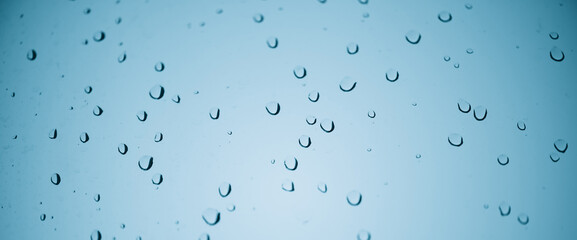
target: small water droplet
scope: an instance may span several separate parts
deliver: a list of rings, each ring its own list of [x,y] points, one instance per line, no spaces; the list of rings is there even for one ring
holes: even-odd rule
[[[414,44],[418,44],[420,42],[421,38],[421,34],[418,32],[414,30],[410,30],[410,31],[406,33],[405,38],[409,43]]]
[[[218,189],[219,195],[224,198],[228,196],[231,192],[231,184],[227,182],[222,182],[224,183],[221,183]]]
[[[119,63],[123,63],[126,59],[127,57],[126,52],[123,52],[123,53],[119,55],[117,59]]]
[[[214,120],[217,120],[219,118],[220,114],[220,109],[215,107],[214,107],[210,109],[209,114],[210,118]]]
[[[481,105],[479,105],[473,110],[474,116],[474,118],[478,121],[482,121],[486,118],[487,114],[487,108]]]
[[[282,186],[281,186],[284,191],[289,192],[293,192],[294,190],[294,185],[293,181],[287,180],[285,180],[282,184]]]
[[[121,229],[125,229],[126,226],[123,222],[120,226]]]
[[[502,201],[499,206],[500,215],[503,216],[508,216],[511,212],[511,207],[508,202]]]
[[[459,99],[457,103],[458,105],[458,109],[463,113],[467,113],[471,110],[471,106],[468,102],[463,99]]]
[[[137,116],[138,120],[142,122],[146,121],[147,117],[147,115],[146,111],[139,111],[136,116]]]
[[[386,73],[386,79],[391,82],[394,82],[398,80],[399,76],[399,74],[397,70],[395,69],[388,69]]]
[[[51,129],[51,131],[49,133],[49,138],[52,139],[56,139],[57,137],[57,129],[53,128],[55,129]]]
[[[212,226],[216,224],[220,221],[220,213],[218,210],[211,208],[207,208],[207,209],[203,211],[202,216],[203,220],[209,225]]]
[[[317,189],[322,193],[326,193],[327,191],[327,186],[324,182],[320,182],[319,184],[318,182]]]
[[[416,154],[415,158],[416,157],[418,159],[422,158],[421,157],[421,154]]]
[[[452,146],[459,147],[463,144],[463,140],[462,136],[456,133],[453,133],[448,136],[448,141]]]
[[[454,63],[453,67],[454,65],[454,68],[459,68],[460,66],[460,64],[458,63]]]
[[[369,18],[370,16],[368,12],[364,12],[363,14],[363,18]]]
[[[43,221],[45,221],[46,217],[46,214],[41,214],[40,216],[40,220]]]
[[[525,131],[526,129],[526,125],[524,121],[518,121],[517,124],[517,128],[522,131]]]
[[[220,8],[216,10],[217,15],[218,14],[222,14],[223,13],[223,9],[221,8]]]
[[[347,50],[347,53],[351,55],[353,55],[357,53],[359,49],[359,48],[357,43],[352,42],[350,43],[346,46]]]
[[[83,143],[87,143],[85,142],[89,141],[89,137],[87,133],[86,132],[82,132],[84,133],[81,133],[80,137],[79,137],[81,142]]]
[[[451,60],[451,57],[447,55],[443,57],[444,61],[448,62],[449,61]]]
[[[160,72],[162,72],[165,68],[165,64],[162,62],[157,62],[154,67],[155,71]]]
[[[357,191],[352,191],[348,193],[346,197],[348,203],[352,206],[357,206],[361,203],[362,197],[361,193]]]
[[[280,109],[280,104],[278,102],[272,101],[268,103],[267,103],[265,107],[267,111],[270,115],[277,115],[279,113]]]
[[[267,46],[272,49],[273,49],[277,48],[278,44],[278,38],[276,37],[269,37],[267,40]]]
[[[529,220],[529,219],[528,215],[524,213],[520,213],[517,218],[518,222],[523,225],[524,225],[528,224]]]
[[[89,8],[85,8],[83,12],[83,13],[87,15],[91,13],[91,9]]]
[[[327,0],[318,0],[318,2],[322,4],[326,3]]]
[[[315,124],[317,120],[315,116],[310,115],[308,116],[307,116],[306,120],[307,124],[312,125],[314,125]]]
[[[158,143],[159,142],[163,140],[163,134],[161,132],[157,132],[154,137],[154,141]]]
[[[174,95],[172,98],[172,101],[175,103],[180,103],[181,99],[182,98],[178,95]]]
[[[227,131],[227,133],[228,135],[232,135],[232,131]]]
[[[120,24],[122,22],[122,18],[121,17],[117,17],[115,20],[116,25],[117,24]]]
[[[374,110],[369,110],[368,114],[367,114],[369,118],[375,118],[376,116],[376,114]]]
[[[120,144],[119,144],[117,148],[119,153],[123,155],[125,155],[126,154],[128,150],[128,146],[126,144],[122,143]]]
[[[565,153],[568,147],[568,143],[563,139],[559,139],[554,142],[554,146],[557,151],[561,153]]]
[[[234,212],[236,208],[237,207],[233,204],[229,204],[228,206],[227,204],[227,210],[230,212]]]
[[[558,155],[556,152],[551,152],[550,155],[550,159],[554,162],[558,162],[560,159],[559,153]]]
[[[473,54],[474,52],[472,48],[467,48],[466,51],[467,54]]]
[[[163,175],[158,173],[156,174],[152,177],[151,182],[155,185],[160,185],[163,181]]]
[[[293,69],[293,73],[294,75],[297,79],[301,79],[305,77],[307,73],[306,68],[305,68],[302,66],[297,66]]]
[[[549,35],[551,39],[556,40],[559,38],[559,34],[556,32],[550,32]]]
[[[275,159],[271,159],[270,163],[271,161],[271,164],[275,164],[276,160]]]
[[[95,202],[99,202],[101,198],[100,194],[95,194],[93,198]]]
[[[287,170],[293,171],[297,169],[298,165],[298,159],[297,161],[296,157],[287,157],[284,161],[284,165]]]
[[[360,4],[367,4],[369,0],[358,0]]]
[[[465,3],[465,8],[469,10],[471,10],[473,8],[472,4],[468,3],[466,5]]]
[[[93,34],[93,40],[96,42],[100,42],[105,39],[105,33],[102,31],[98,31]]]
[[[149,91],[149,96],[153,99],[157,100],[161,99],[164,95],[164,87],[160,85],[156,84],[158,85],[153,86]]]
[[[260,13],[257,13],[253,15],[253,19],[256,23],[260,23],[264,20],[264,16]]]
[[[489,208],[489,204],[484,204],[483,207],[484,209],[488,209]]]
[[[452,20],[452,16],[450,12],[446,11],[441,11],[440,13],[439,11],[438,18],[439,20],[444,23],[450,22]]]
[[[92,239],[90,240],[100,240],[102,239],[102,235],[99,230],[94,230],[91,234],[90,238]]]
[[[210,240],[210,237],[208,233],[204,233],[200,235],[198,239],[199,240]]]
[[[509,162],[509,157],[507,155],[503,154],[499,155],[497,159],[499,164],[503,166],[507,165]]]
[[[153,157],[148,155],[144,155],[146,156],[143,156],[139,159],[138,164],[139,168],[144,171],[148,171],[153,165]]]
[[[84,88],[84,92],[87,94],[90,94],[92,91],[93,90],[91,86],[88,86]]]
[[[31,49],[27,52],[27,56],[26,56],[28,60],[33,61],[36,59],[37,55],[37,54],[36,50],[32,49]]]
[[[565,56],[564,57],[564,52],[559,48],[555,46],[550,51],[550,57],[555,61],[559,62],[563,61]]]
[[[357,82],[353,80],[353,79],[349,77],[346,77],[342,79],[339,85],[340,89],[344,92],[348,92],[352,91],[355,87],[357,83]]]
[[[369,240],[371,239],[371,235],[368,231],[364,230],[360,230],[357,235],[357,240]]]
[[[311,140],[309,136],[305,135],[301,135],[301,137],[299,137],[299,145],[304,148],[308,148],[311,144]]]
[[[59,174],[57,173],[53,173],[55,174],[52,174],[51,178],[51,182],[55,185],[59,185],[61,181],[61,178]]]
[[[372,148],[367,148],[366,150],[367,152],[371,152],[372,150]]]
[[[320,124],[321,129],[326,132],[329,133],[333,131],[335,127],[334,122],[332,120],[328,119],[323,119]]]
[[[317,102],[319,100],[320,94],[318,91],[314,90],[315,91],[311,91],[308,95],[308,99],[312,102]]]
[[[93,108],[93,113],[95,116],[99,116],[103,113],[103,109],[99,106],[98,105]]]

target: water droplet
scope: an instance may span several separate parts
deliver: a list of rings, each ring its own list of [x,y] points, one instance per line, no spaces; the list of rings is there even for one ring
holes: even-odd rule
[[[123,155],[125,155],[126,154],[128,150],[128,146],[126,144],[122,143],[120,144],[119,144],[117,148],[119,153]]]
[[[497,159],[499,164],[504,166],[508,164],[509,162],[509,157],[507,155],[503,154],[499,155]]]
[[[123,222],[120,226],[121,229],[125,229],[126,226]]]
[[[279,113],[280,109],[280,104],[278,102],[272,101],[268,103],[267,103],[265,107],[267,111],[270,115],[277,115]]]
[[[157,62],[154,67],[155,71],[160,72],[162,72],[165,68],[165,64],[162,62]]]
[[[100,194],[95,194],[93,198],[95,202],[99,202],[101,198]]]
[[[222,14],[223,13],[223,9],[221,8],[220,8],[216,10],[217,15],[218,14]]]
[[[51,182],[55,185],[59,185],[61,181],[61,178],[59,174],[57,173],[53,173],[55,174],[52,174],[51,178]]]
[[[46,214],[41,214],[40,216],[40,220],[43,221],[45,221],[46,217]]]
[[[556,32],[550,32],[549,35],[551,39],[556,40],[559,38],[559,34]]]
[[[120,24],[122,22],[122,18],[120,17],[119,17],[115,19],[115,23],[118,24]]]
[[[366,150],[367,152],[371,152],[372,150],[372,148],[367,148]]]
[[[147,117],[147,115],[146,111],[139,111],[137,114],[137,116],[138,120],[142,122],[146,121]]]
[[[386,75],[386,79],[391,82],[394,82],[398,80],[399,76],[399,74],[397,70],[395,69],[389,69],[388,71],[387,69]]]
[[[210,109],[209,114],[211,119],[216,120],[219,118],[220,114],[220,109],[215,107],[214,107]]]
[[[449,143],[453,146],[460,147],[463,143],[463,139],[461,135],[454,133],[453,133],[449,135],[448,138]]]
[[[287,157],[284,161],[284,165],[287,170],[293,171],[297,169],[298,165],[298,159],[297,161],[296,157]]]
[[[355,87],[357,83],[357,82],[353,80],[353,79],[349,77],[346,77],[342,79],[339,85],[340,89],[344,92],[348,92],[352,91]]]
[[[318,2],[322,4],[326,3],[327,0],[318,0]]]
[[[481,105],[479,105],[473,110],[474,116],[474,118],[478,121],[482,121],[486,118],[487,114],[487,108]]]
[[[528,215],[524,213],[520,213],[517,218],[518,222],[523,225],[524,225],[528,224],[529,220],[529,219]]]
[[[105,39],[105,33],[102,31],[98,31],[93,34],[93,40],[96,42],[100,42]]]
[[[36,50],[32,49],[27,52],[27,56],[26,56],[28,60],[33,61],[36,59],[37,55],[37,54]]]
[[[164,94],[164,87],[160,85],[156,84],[158,85],[153,86],[149,91],[149,96],[153,99],[158,100],[162,98]]]
[[[368,12],[364,12],[363,14],[363,18],[369,18],[369,16],[370,16]]]
[[[473,8],[472,4],[468,3],[466,5],[465,3],[465,8],[469,10],[471,10]]]
[[[308,116],[307,116],[306,120],[307,124],[312,125],[314,125],[315,124],[317,120],[315,116],[310,115]]]
[[[276,160],[275,159],[271,159],[270,163],[271,161],[271,164],[275,164]]]
[[[353,55],[357,53],[359,49],[358,44],[352,42],[348,44],[346,48],[347,48],[347,53],[351,55]]]
[[[357,240],[369,240],[371,239],[371,235],[368,231],[364,230],[360,230],[357,235]]]
[[[220,213],[218,210],[211,208],[207,208],[207,209],[203,211],[202,216],[203,220],[209,225],[212,226],[216,224],[220,221]]]
[[[92,91],[93,90],[91,86],[88,86],[84,88],[84,90],[86,94],[90,94]]]
[[[305,135],[301,135],[301,137],[299,137],[299,145],[304,148],[308,148],[311,144],[311,140],[309,136]]]
[[[357,206],[361,203],[362,197],[361,193],[357,191],[352,191],[348,193],[346,197],[347,198],[347,202],[352,206]]]
[[[56,139],[57,137],[57,129],[52,129],[49,133],[49,138],[52,139]]]
[[[416,154],[415,158],[416,157],[418,159],[422,158],[421,157],[421,154]]]
[[[326,193],[327,191],[327,186],[324,182],[320,182],[319,184],[318,182],[317,189],[322,193]]]
[[[293,69],[293,73],[294,75],[297,79],[301,79],[305,77],[307,73],[306,69],[302,66],[297,66]]]
[[[459,99],[457,105],[458,103],[458,109],[463,113],[468,113],[471,109],[471,105],[466,101],[462,99]]]
[[[550,155],[550,159],[554,162],[558,162],[560,160],[560,156],[555,152],[551,152]]]
[[[557,151],[561,153],[565,153],[568,147],[568,143],[563,139],[559,139],[554,142],[554,146]]]
[[[358,0],[359,2],[359,3],[363,4],[367,4],[369,0]]]
[[[294,190],[294,184],[293,182],[289,180],[285,180],[282,184],[282,186],[281,186],[283,190],[289,192],[293,192]]]
[[[405,38],[409,43],[414,44],[418,44],[420,42],[421,38],[421,34],[418,32],[414,30],[410,30],[410,31],[406,33]]]
[[[264,20],[264,16],[262,14],[258,13],[253,15],[253,19],[256,23],[260,23]]]
[[[332,132],[334,129],[335,128],[334,123],[332,120],[328,119],[325,119],[321,121],[320,126],[322,130],[328,133]]]
[[[319,99],[320,95],[318,91],[314,90],[315,91],[311,91],[308,95],[308,99],[312,102],[317,102]]]
[[[90,8],[86,8],[85,10],[84,8],[84,12],[83,10],[84,14],[86,14],[86,15],[91,13],[91,9]]]
[[[138,164],[139,168],[144,171],[148,171],[152,167],[153,163],[153,157],[148,155],[144,155],[146,156],[143,156],[139,159]]]
[[[219,195],[224,198],[225,197],[226,197],[230,194],[231,190],[231,184],[227,182],[222,182],[224,183],[221,183],[218,189]]]
[[[157,132],[154,137],[154,141],[158,143],[159,142],[163,140],[163,134],[161,132]]]
[[[176,103],[180,103],[181,99],[182,98],[178,95],[174,95],[172,98],[172,101]]]
[[[460,64],[459,63],[455,63],[453,66],[455,67],[453,68],[459,68],[460,66]]]
[[[227,131],[227,133],[228,135],[232,135],[232,131]]]
[[[155,185],[160,185],[163,181],[163,175],[158,173],[156,174],[152,177],[151,182]]]
[[[451,57],[447,55],[443,57],[444,61],[448,62],[449,61],[451,60]]]
[[[471,54],[474,53],[473,49],[471,48],[467,48],[466,51],[467,54]]]
[[[369,118],[375,118],[376,116],[376,114],[374,110],[370,110],[367,115],[368,115]]]
[[[93,108],[93,113],[95,116],[99,116],[103,113],[103,109],[99,106],[98,105]]]
[[[231,204],[227,205],[227,209],[230,213],[231,212],[235,211],[236,207],[234,204]]]
[[[277,48],[278,44],[278,38],[276,37],[269,37],[267,40],[267,46],[272,49],[273,49]]]
[[[208,233],[204,233],[197,239],[200,240],[210,240],[210,237]]]
[[[91,234],[90,238],[92,239],[90,240],[101,240],[102,238],[102,236],[99,230],[94,230]]]
[[[500,215],[503,216],[508,216],[510,214],[511,210],[511,205],[510,207],[509,203],[502,201],[499,206]]]
[[[563,61],[565,56],[564,55],[563,51],[559,48],[555,46],[550,51],[550,57],[555,61],[559,62]]]
[[[123,63],[126,59],[127,57],[126,52],[123,52],[123,53],[119,55],[117,59],[119,63]]]
[[[83,143],[87,143],[85,142],[89,141],[89,137],[87,133],[85,132],[83,132],[84,133],[81,133],[80,137],[80,141]]]
[[[524,121],[518,121],[517,124],[517,128],[522,131],[526,130],[526,125]]]
[[[447,11],[442,11],[438,14],[438,18],[441,22],[446,23],[451,21],[452,19],[452,14]]]
[[[483,207],[484,209],[488,209],[489,208],[489,204],[484,204]]]

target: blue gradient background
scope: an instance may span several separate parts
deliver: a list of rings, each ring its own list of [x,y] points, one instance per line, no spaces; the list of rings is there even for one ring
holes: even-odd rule
[[[577,1],[371,1],[362,5],[356,0],[240,1],[115,0],[99,1],[1,1],[0,6],[0,178],[0,239],[89,239],[94,229],[102,232],[102,239],[195,239],[207,232],[211,239],[356,239],[360,230],[369,231],[373,239],[576,239],[577,165],[573,147],[577,140],[577,64],[573,58],[577,39]],[[489,111],[483,122],[458,110],[457,101],[462,98],[475,107],[482,104]],[[570,146],[557,163],[548,159],[556,139],[565,139]],[[211,227],[202,220],[202,212],[209,207],[220,211],[220,221]],[[144,155],[154,156],[154,166],[148,171],[139,170],[137,162]],[[364,196],[359,206],[348,205],[345,195],[354,189]],[[154,101],[147,93],[156,83],[165,87],[164,98]],[[346,76],[358,82],[351,92],[340,91],[339,83]],[[460,147],[451,146],[446,139],[451,133],[461,133],[465,143]],[[556,63],[548,55],[554,45],[563,50],[566,59]],[[404,39],[410,29],[422,33],[421,41],[414,46]],[[284,169],[283,159],[295,156],[300,162],[295,172]],[[265,104],[276,100],[282,108],[276,117],[266,113]],[[335,122],[335,131],[326,134],[318,125],[325,117]],[[232,193],[224,199],[217,193],[220,183],[231,182]],[[307,68],[307,77],[297,80],[291,71],[299,64]],[[511,204],[511,215],[502,217],[497,209],[502,200]],[[385,80],[385,72],[392,67],[401,75],[395,83]],[[310,135],[313,144],[307,149],[298,145],[300,135]],[[450,11],[453,20],[444,24],[436,16],[440,11]],[[286,179],[294,181],[295,192],[284,192],[280,186]],[[347,55],[346,47],[351,41],[360,45],[358,54]],[[320,92],[320,101],[313,103],[306,98],[313,89]],[[161,173],[165,179],[158,187],[150,182],[155,173]],[[63,180],[57,187],[49,181],[52,173],[59,173]],[[502,167],[496,160],[500,154],[508,154],[510,163]],[[278,37],[278,48],[270,49],[266,43],[268,37]],[[211,120],[208,110],[220,107],[220,119]],[[139,123],[135,113],[145,109],[149,119]],[[127,155],[118,154],[117,145],[125,142],[129,148]],[[527,225],[519,224],[517,215],[524,213],[530,217]],[[30,62],[25,56],[30,49],[36,49],[37,58]],[[326,182],[329,191],[322,193],[316,189],[318,182]],[[91,38],[100,30],[107,36],[99,43]],[[304,121],[309,114],[317,117],[317,123],[311,126]],[[166,70],[157,73],[153,66],[162,60]],[[96,104],[104,110],[100,117],[91,113]],[[265,21],[256,24],[252,15],[262,13]],[[515,127],[520,119],[528,125],[524,132]],[[90,141],[81,144],[80,133],[88,132]],[[164,133],[163,142],[153,142],[156,132]],[[52,128],[58,129],[57,139],[47,137]],[[176,93],[183,98],[178,105],[170,100]],[[120,64],[116,58],[126,51],[127,60]],[[560,33],[556,41],[548,36],[552,31]],[[225,209],[230,203],[237,207],[232,213]],[[376,118],[366,116],[370,109],[376,112]],[[84,93],[85,86],[93,86],[90,94]],[[94,194],[101,194],[100,202],[93,201]]]

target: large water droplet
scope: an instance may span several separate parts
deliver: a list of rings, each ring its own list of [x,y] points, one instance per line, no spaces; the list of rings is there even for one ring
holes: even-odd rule
[[[503,154],[502,154],[500,155],[499,155],[497,159],[499,164],[505,166],[503,165],[507,165],[509,162],[509,157],[507,155]]]
[[[100,194],[95,194],[93,198],[95,202],[99,202],[101,198]]]
[[[306,68],[305,68],[302,66],[297,66],[293,69],[293,73],[294,75],[297,79],[301,79],[305,77],[307,73]]]
[[[85,142],[89,141],[89,137],[87,133],[86,132],[82,132],[84,133],[81,133],[80,137],[79,137],[81,142],[83,143],[87,143]]]
[[[374,118],[376,117],[376,114],[374,110],[370,110],[367,115],[369,116],[367,117]]]
[[[478,121],[482,121],[486,118],[487,114],[487,108],[481,105],[479,105],[473,110],[474,116],[474,118]]]
[[[315,124],[317,120],[315,116],[310,115],[308,116],[307,116],[306,120],[307,124],[312,125],[314,125]]]
[[[210,237],[208,233],[204,233],[200,235],[198,239],[199,240],[210,240]]]
[[[340,89],[344,92],[348,92],[352,91],[355,87],[357,83],[357,82],[353,80],[353,79],[349,77],[346,77],[342,79],[339,85]]]
[[[100,42],[105,39],[105,33],[102,31],[98,31],[93,34],[93,40],[96,42]]]
[[[224,198],[225,197],[226,197],[230,194],[231,190],[231,184],[227,182],[222,182],[224,183],[221,183],[218,189],[219,195]]]
[[[559,62],[563,61],[565,56],[564,55],[563,51],[559,48],[555,46],[550,51],[550,57],[555,61]]]
[[[61,178],[59,174],[57,173],[53,173],[55,174],[52,174],[51,178],[51,182],[55,185],[59,185],[61,181]]]
[[[410,30],[410,31],[406,33],[405,38],[409,43],[414,44],[418,44],[420,42],[421,38],[421,34],[418,32],[414,30]]]
[[[309,136],[305,135],[301,135],[301,137],[299,137],[299,145],[304,148],[308,148],[311,144],[311,140]]]
[[[117,148],[119,153],[123,155],[125,155],[126,154],[128,150],[128,146],[126,144],[122,143],[120,144],[119,144]]]
[[[328,119],[323,119],[320,124],[321,129],[326,132],[329,133],[333,131],[335,127],[334,122],[332,120]]]
[[[526,125],[524,121],[518,121],[517,124],[517,128],[522,131],[526,130]]]
[[[278,102],[272,101],[268,103],[267,103],[265,107],[267,111],[270,115],[277,115],[279,113],[280,109],[280,104]]]
[[[362,197],[361,193],[357,191],[352,191],[348,193],[346,197],[348,203],[352,206],[357,206],[361,203]]]
[[[451,21],[452,19],[452,14],[447,11],[442,11],[438,14],[438,18],[441,22],[446,23]]]
[[[458,103],[458,109],[463,113],[468,113],[471,109],[471,105],[466,101],[462,99],[459,99],[457,105]]]
[[[211,208],[207,208],[207,209],[203,211],[202,216],[203,220],[209,225],[212,226],[216,224],[220,221],[220,213],[218,210]]]
[[[297,161],[296,157],[287,157],[284,161],[284,165],[287,170],[293,171],[297,169],[298,165],[298,159]]]
[[[364,230],[360,230],[357,235],[357,240],[369,240],[371,239],[371,235],[368,231]]]
[[[293,181],[287,180],[285,180],[282,184],[282,186],[281,186],[283,190],[289,192],[293,192],[294,190],[294,185]]]
[[[162,62],[157,62],[154,67],[155,71],[160,72],[162,72],[165,68],[165,64]]]
[[[139,111],[136,116],[137,116],[138,120],[142,122],[146,121],[147,117],[147,115],[146,111]]]
[[[160,185],[163,181],[163,175],[158,173],[156,174],[152,177],[151,182],[155,185]]]
[[[351,55],[353,55],[357,53],[359,49],[358,44],[352,42],[348,44],[346,48],[347,48],[347,53]]]
[[[36,50],[32,49],[28,51],[26,56],[28,60],[33,61],[36,59],[37,55],[37,54]]]
[[[91,234],[90,239],[93,240],[100,240],[102,239],[102,235],[99,230],[94,230]]]
[[[554,142],[554,146],[556,150],[562,153],[565,153],[568,147],[568,143],[563,139],[559,139]]]
[[[524,225],[528,224],[529,220],[529,219],[528,215],[524,213],[520,213],[517,218],[518,222],[523,225]]]
[[[154,85],[149,91],[149,96],[153,99],[157,100],[161,99],[164,95],[164,87],[160,85]]]
[[[314,90],[315,91],[311,91],[308,95],[308,99],[312,102],[317,102],[319,99],[320,95],[318,91]]]
[[[394,82],[398,80],[399,76],[399,74],[397,70],[395,69],[388,69],[386,73],[386,79],[391,82]]]
[[[556,152],[552,152],[551,154],[550,152],[550,159],[554,162],[558,162],[560,159],[559,153],[558,155]]]
[[[57,129],[51,129],[51,131],[49,133],[49,138],[52,139],[56,139],[57,137]]]
[[[556,32],[550,32],[549,35],[551,39],[556,40],[559,38],[559,34]]]
[[[46,214],[41,214],[40,216],[40,220],[43,221],[45,221],[46,217]]]
[[[144,155],[146,156],[143,156],[139,159],[138,164],[139,168],[144,171],[148,171],[153,165],[153,157],[148,155]]]
[[[161,132],[157,132],[154,137],[154,141],[158,143],[159,142],[163,140],[163,134]]]
[[[274,37],[269,37],[267,40],[267,46],[272,49],[275,49],[278,45],[278,38]]]
[[[261,23],[264,19],[264,18],[263,14],[258,13],[253,15],[253,20],[257,23]]]
[[[511,212],[511,206],[506,202],[504,201],[500,203],[499,207],[500,215],[503,216],[508,216]]]
[[[210,109],[209,114],[211,119],[216,120],[219,118],[220,114],[220,109],[215,107],[214,107]]]
[[[103,113],[103,109],[99,106],[98,105],[93,108],[93,113],[95,116],[99,116]]]
[[[463,144],[463,140],[462,136],[456,133],[453,133],[448,136],[448,142],[453,146],[459,147]]]
[[[319,184],[318,182],[317,189],[322,193],[326,193],[327,191],[327,186],[324,182],[320,182]]]

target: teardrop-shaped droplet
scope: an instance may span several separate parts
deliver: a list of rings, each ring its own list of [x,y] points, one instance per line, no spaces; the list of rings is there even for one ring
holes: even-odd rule
[[[565,153],[568,147],[568,143],[563,139],[559,139],[554,142],[554,146],[557,151],[561,153]]]
[[[128,150],[128,146],[126,144],[122,143],[120,144],[119,144],[117,148],[119,153],[123,155],[125,155],[126,154]]]
[[[98,105],[93,108],[93,113],[95,116],[99,116],[103,113],[103,109],[99,106]]]
[[[282,184],[281,186],[284,191],[289,192],[293,192],[294,190],[294,185],[293,181],[287,180],[285,180]]]
[[[554,162],[558,162],[560,159],[559,153],[558,155],[556,152],[552,152],[551,154],[550,152],[550,159]]]
[[[209,114],[211,119],[216,120],[219,118],[220,114],[220,109],[215,107],[214,107],[210,109]]]
[[[93,240],[100,240],[102,239],[102,235],[99,230],[94,230],[91,234],[90,239]]]
[[[319,184],[318,182],[317,189],[322,193],[326,193],[327,191],[327,186],[324,182],[320,182]]]
[[[466,113],[470,112],[471,108],[471,105],[466,101],[462,99],[459,99],[457,103],[458,104],[458,108],[462,113]]]
[[[322,130],[328,133],[332,132],[334,130],[335,126],[333,121],[329,119],[325,119],[321,121],[320,126]]]
[[[522,131],[525,131],[526,129],[526,125],[524,121],[518,121],[517,124],[517,128]]]
[[[53,173],[55,174],[52,174],[51,178],[51,182],[55,185],[59,185],[61,181],[61,178],[59,174],[57,173]]]
[[[438,14],[438,18],[441,22],[446,23],[451,21],[452,19],[452,14],[447,11],[442,11]]]
[[[357,235],[357,240],[369,240],[371,239],[371,235],[368,231],[364,230],[360,230]]]
[[[158,173],[156,174],[152,177],[151,182],[155,185],[160,185],[163,181],[163,175]]]
[[[89,137],[87,133],[86,132],[82,132],[84,133],[81,133],[80,137],[79,137],[81,142],[84,143],[88,142],[89,141]]]
[[[406,33],[405,38],[409,43],[414,44],[418,44],[420,42],[421,38],[421,34],[418,32],[414,30],[410,30],[410,31]]]
[[[268,103],[267,103],[265,107],[267,111],[270,115],[277,115],[279,113],[280,109],[280,104],[278,102],[272,101]]]
[[[310,115],[308,116],[307,116],[306,120],[307,124],[312,125],[314,125],[315,124],[317,120],[315,116]]]
[[[137,116],[138,120],[142,122],[146,121],[147,117],[147,115],[146,111],[139,111],[137,114]]]
[[[307,73],[306,68],[305,68],[302,66],[297,66],[293,69],[293,73],[294,75],[297,79],[301,79],[305,77]]]
[[[165,68],[165,64],[162,62],[157,62],[154,67],[155,71],[160,72],[162,72]]]
[[[277,48],[278,44],[278,38],[274,37],[269,37],[267,40],[267,46],[272,49],[273,49]]]
[[[264,19],[264,18],[263,14],[258,13],[253,15],[253,20],[257,23],[261,23]]]
[[[502,201],[499,206],[500,215],[503,216],[508,216],[511,212],[511,205],[510,207],[509,203]]]
[[[482,121],[486,118],[487,114],[487,108],[481,105],[479,105],[473,110],[474,116],[474,118],[478,121]]]
[[[395,69],[389,69],[388,71],[387,69],[386,75],[386,79],[391,82],[394,82],[398,80],[399,76],[399,74],[397,70]]]
[[[565,56],[564,57],[564,52],[559,48],[555,46],[550,51],[550,56],[554,61],[559,62],[563,61]]]
[[[161,132],[157,132],[154,137],[154,141],[157,142],[157,143],[162,141],[163,139],[163,134]]]
[[[49,138],[52,139],[56,139],[57,137],[57,129],[52,129],[49,133]]]
[[[353,55],[357,53],[359,49],[359,48],[357,43],[350,42],[352,43],[349,43],[346,47],[347,49],[347,53],[351,55]]]
[[[126,60],[127,56],[126,52],[124,52],[118,56],[117,61],[120,63],[122,63]]]
[[[87,94],[90,94],[92,91],[93,90],[91,86],[88,86],[84,88],[84,92]]]
[[[311,144],[311,140],[309,136],[307,135],[301,135],[301,137],[299,137],[299,145],[304,148],[308,148]]]
[[[182,98],[178,95],[174,95],[172,98],[172,101],[175,103],[180,103],[181,99]]]
[[[93,34],[93,40],[96,42],[100,42],[105,39],[105,33],[102,31],[98,31]]]
[[[297,169],[298,165],[298,159],[297,161],[296,157],[287,157],[284,161],[284,165],[287,170],[293,171]]]
[[[550,32],[549,35],[551,39],[556,40],[559,38],[559,34],[556,32]]]
[[[139,168],[144,171],[148,171],[153,165],[153,157],[148,155],[144,155],[146,156],[143,156],[139,159],[138,164]]]
[[[361,203],[362,199],[362,196],[360,192],[356,191],[352,191],[348,193],[346,197],[348,203],[352,206],[357,206]]]
[[[500,155],[499,155],[497,159],[499,164],[505,166],[503,165],[507,165],[509,162],[509,157],[507,155],[503,154],[502,154]]]
[[[463,139],[461,135],[454,133],[453,133],[448,136],[448,141],[452,146],[459,147],[463,144]]]
[[[199,236],[198,240],[210,240],[210,237],[208,233],[203,233]]]
[[[227,182],[222,182],[224,183],[221,183],[218,189],[219,195],[224,198],[225,197],[227,197],[231,192],[231,184]]]
[[[340,89],[344,92],[348,92],[352,91],[355,87],[357,83],[357,82],[353,80],[353,79],[349,77],[346,77],[342,79],[339,85]]]
[[[317,102],[319,99],[320,95],[318,91],[314,90],[315,91],[311,91],[308,95],[308,99],[312,102]]]
[[[376,114],[374,110],[370,110],[367,115],[368,115],[369,118],[375,118],[376,116]]]
[[[36,59],[37,55],[37,54],[36,50],[32,49],[28,51],[26,56],[28,60],[33,61]]]
[[[43,221],[45,221],[46,217],[46,214],[41,214],[40,216],[40,220]]]
[[[523,225],[527,225],[529,221],[529,219],[528,215],[524,213],[520,213],[517,218],[518,222]]]
[[[207,209],[203,211],[202,216],[203,220],[209,225],[212,226],[216,224],[220,221],[220,213],[218,210],[211,208],[207,208]]]
[[[160,85],[156,84],[158,85],[153,86],[149,91],[149,96],[153,99],[157,100],[161,99],[164,95],[164,87]]]
[[[99,202],[101,198],[100,194],[95,194],[93,198],[95,202]]]

